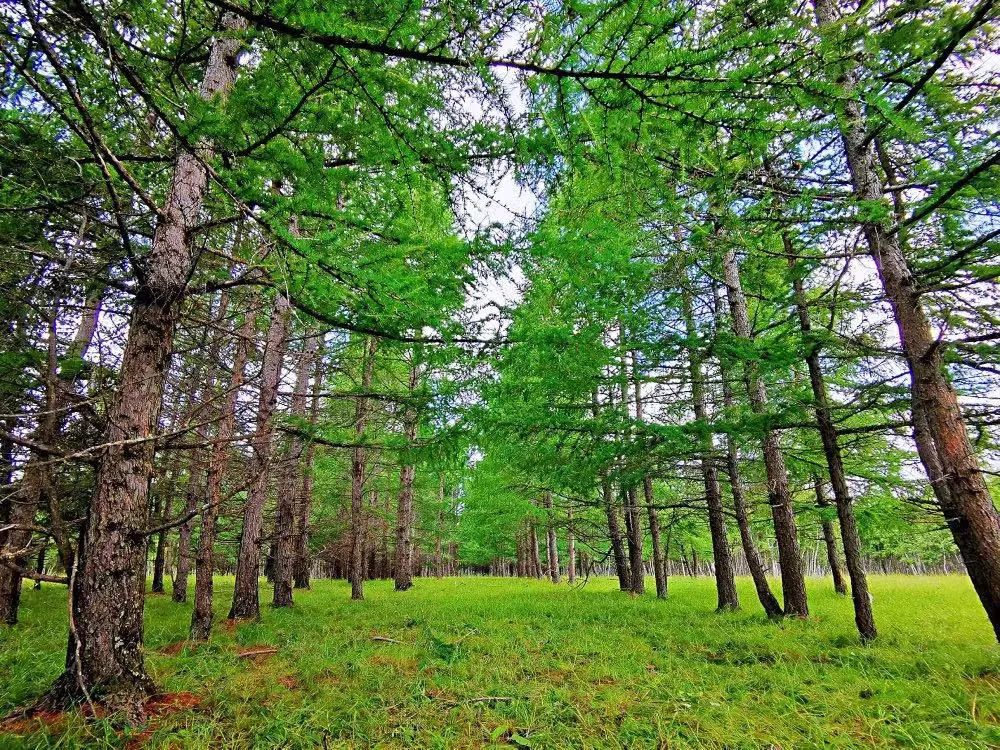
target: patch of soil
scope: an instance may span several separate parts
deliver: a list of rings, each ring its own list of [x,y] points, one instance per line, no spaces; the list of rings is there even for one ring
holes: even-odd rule
[[[278,652],[279,648],[265,645],[256,645],[239,647],[237,654],[239,658],[249,659],[255,662],[265,661]]]
[[[195,709],[201,704],[201,697],[188,692],[158,694],[150,697],[144,705],[145,712],[148,718],[148,725],[141,731],[129,739],[125,746],[125,750],[138,750],[146,745],[159,727],[162,719],[167,716],[184,711]]]
[[[169,644],[163,648],[159,649],[159,653],[171,656],[177,656],[186,649],[192,651],[198,648],[201,644],[195,641],[184,640]]]
[[[181,692],[158,694],[151,697],[145,704],[145,709],[148,716],[153,717],[160,717],[181,711],[193,709],[201,705],[201,698],[193,693]]]
[[[296,678],[291,676],[285,676],[278,679],[278,683],[290,690],[296,690],[300,688],[300,684]]]
[[[26,734],[45,728],[58,732],[66,719],[66,713],[61,711],[53,711],[41,709],[33,709],[26,712],[19,711],[0,721],[0,734],[13,734],[17,735]]]

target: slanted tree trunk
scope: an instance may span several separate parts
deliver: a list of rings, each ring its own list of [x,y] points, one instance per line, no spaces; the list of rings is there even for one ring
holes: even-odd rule
[[[823,517],[821,521],[821,528],[827,557],[827,561],[831,571],[835,592],[842,596],[848,594],[846,579],[838,549],[838,539],[833,523],[829,518]],[[829,501],[826,494],[822,478],[817,475],[813,478],[817,504],[822,511],[829,507]]]
[[[366,450],[362,443],[364,439],[368,415],[368,400],[365,395],[371,387],[374,365],[376,342],[375,337],[368,337],[364,343],[361,367],[360,395],[355,398],[355,413],[354,428],[357,445],[352,449],[351,480],[351,546],[349,576],[352,588],[351,598],[355,600],[363,600],[364,569],[365,561],[367,514],[364,507],[364,485],[366,477]]]
[[[311,562],[309,551],[309,524],[311,512],[313,492],[313,467],[315,456],[315,442],[310,440],[307,446],[303,462],[301,494],[299,505],[299,513],[296,542],[296,555],[294,569],[294,588],[306,589],[310,588]],[[323,381],[323,358],[320,348],[322,336],[315,336],[313,386],[310,409],[310,427],[314,429],[318,422],[320,407],[320,397]]]
[[[206,479],[205,502],[201,512],[201,523],[199,540],[195,563],[195,602],[190,629],[190,639],[197,641],[207,640],[210,636],[213,618],[214,570],[214,549],[219,508],[223,499],[223,484],[227,471],[231,448],[230,443],[234,433],[239,392],[244,382],[246,364],[254,338],[254,304],[250,303],[245,319],[236,333],[236,342],[230,378],[224,398],[220,406],[220,417],[210,454]]]
[[[967,570],[997,636],[1000,640],[1000,514],[994,505],[967,432],[957,395],[945,372],[940,341],[936,338],[920,298],[920,289],[905,256],[898,235],[887,220],[863,220],[862,231],[894,317],[911,377],[915,422],[919,411],[929,430],[916,430],[914,434],[932,441],[917,450],[932,482],[935,474],[943,478],[947,491],[938,495],[943,515],[961,554]],[[875,165],[875,156],[861,104],[852,94],[857,73],[849,69],[837,79],[847,95],[838,99],[842,138],[855,197],[871,204],[885,203],[885,184]],[[828,0],[814,0],[816,18],[821,31],[836,21],[835,6]]]
[[[33,532],[30,528],[40,507],[45,504],[55,509],[58,505],[50,456],[33,456],[24,468],[20,488],[7,498],[7,516],[5,523],[14,527],[1,539],[0,550],[0,621],[13,626],[17,622],[24,570],[30,556]],[[65,355],[64,361],[74,366],[70,368],[60,368],[57,355],[56,311],[52,313],[49,329],[45,390],[45,407],[33,436],[34,441],[43,445],[52,446],[58,443],[69,407],[75,394],[76,363],[86,355],[92,341],[99,315],[101,299],[99,294],[85,301],[76,334]],[[64,563],[71,565],[71,558],[65,558]]]
[[[94,491],[73,576],[71,618],[66,670],[53,687],[47,703],[60,704],[100,698],[113,708],[122,708],[130,721],[141,718],[143,701],[154,688],[145,668],[142,647],[148,486],[152,471],[155,434],[176,324],[195,258],[192,252],[192,230],[199,221],[208,177],[202,162],[210,156],[210,147],[201,144],[197,154],[184,151],[177,157],[171,188],[154,233],[152,246],[137,288],[116,394],[108,408],[106,444],[99,461]],[[235,35],[246,26],[244,20],[228,12],[223,18],[221,32],[212,45],[201,89],[203,99],[224,95],[234,82],[240,42]]]
[[[717,466],[713,457],[714,449],[711,433],[708,429],[708,415],[706,406],[700,345],[694,319],[690,292],[685,290],[683,296],[683,312],[688,340],[688,363],[694,416],[701,428],[701,453],[699,460],[705,493],[710,533],[712,542],[717,593],[717,611],[739,610],[739,601],[735,583],[735,576],[727,529]]]
[[[405,591],[412,587],[413,529],[414,520],[413,497],[413,490],[415,467],[411,456],[407,456],[403,463],[400,473],[400,490],[397,504],[394,559],[395,575],[395,591]],[[412,447],[416,439],[418,423],[418,412],[414,403],[409,403],[406,409],[404,419],[404,433],[408,446]],[[410,369],[408,388],[409,398],[413,398],[419,379],[419,369],[415,357]]]
[[[543,494],[543,504],[547,512],[547,563],[550,580],[555,584],[560,583],[560,568],[558,554],[557,539],[553,516],[553,504],[551,491]]]
[[[259,585],[264,507],[268,496],[273,438],[273,417],[288,333],[289,302],[283,294],[277,293],[262,360],[261,378],[255,434],[252,440],[253,456],[250,468],[250,483],[243,511],[243,524],[238,553],[234,593],[229,618],[235,620],[255,620],[260,618]]]
[[[759,549],[753,537],[746,498],[739,467],[738,448],[732,434],[726,436],[726,466],[741,543],[758,599],[770,619],[780,619],[783,613],[780,605],[770,588],[767,575]],[[726,364],[720,360],[719,364],[724,408],[729,409],[733,407],[734,399],[728,376]],[[714,309],[717,327],[722,318],[722,302],[715,289]]]
[[[294,568],[296,553],[296,544],[299,532],[297,527],[302,515],[299,505],[302,501],[302,461],[304,446],[302,436],[293,433],[288,439],[288,448],[284,466],[284,480],[278,494],[278,504],[273,549],[273,575],[274,581],[273,606],[278,607],[292,606],[293,600]],[[291,416],[300,420],[306,419],[309,381],[312,359],[315,355],[317,340],[310,336],[306,340],[296,368],[296,378],[291,405]]]
[[[768,486],[768,495],[776,536],[784,602],[784,615],[804,618],[809,615],[803,567],[797,534],[797,527],[784,459],[777,430],[767,428],[761,443]],[[726,247],[723,257],[724,273],[734,334],[749,343],[752,337],[747,308],[734,247]],[[748,395],[753,411],[758,414],[765,413],[767,405],[766,390],[755,360],[745,362]]]
[[[793,274],[793,289],[800,326],[807,348],[806,360],[814,402],[814,409],[833,491],[851,586],[856,626],[863,641],[873,640],[877,634],[853,505],[847,482],[837,430],[832,415],[819,356],[820,347],[812,338],[812,328],[803,281],[797,274]],[[834,532],[829,520],[823,519],[823,532],[837,593],[846,595],[846,586],[840,564]],[[794,249],[791,238],[787,232],[783,234],[783,243],[790,267],[794,267]],[[817,500],[821,506],[826,502],[821,480],[816,479]]]

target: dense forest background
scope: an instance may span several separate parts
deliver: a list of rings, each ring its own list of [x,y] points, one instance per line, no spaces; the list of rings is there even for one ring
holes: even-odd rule
[[[830,575],[838,593],[851,594],[860,639],[877,638],[867,574],[940,572],[968,574],[996,632],[1000,634],[1000,525],[997,441],[1000,410],[999,16],[993,2],[564,2],[349,3],[222,0],[26,0],[2,5],[0,97],[0,473],[0,618],[14,625],[24,582],[67,584],[71,602],[66,671],[43,700],[55,705],[99,699],[137,714],[153,687],[142,656],[145,587],[194,603],[191,638],[211,637],[214,574],[236,575],[230,619],[261,618],[261,595],[284,607],[315,577],[347,577],[358,600],[369,578],[392,578],[402,592],[418,577],[463,574],[548,577],[581,585],[591,575],[617,575],[622,590],[668,596],[670,575],[714,576],[720,610],[760,607],[772,618],[808,616],[807,575]],[[758,602],[740,601],[733,578],[751,575]]]

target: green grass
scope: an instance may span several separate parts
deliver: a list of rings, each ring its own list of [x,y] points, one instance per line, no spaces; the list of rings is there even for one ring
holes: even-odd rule
[[[853,629],[850,601],[834,595],[826,581],[810,582],[812,620],[774,624],[763,619],[747,581],[740,582],[744,612],[716,615],[712,581],[672,578],[669,601],[623,596],[609,579],[593,580],[577,591],[543,582],[480,578],[418,580],[414,590],[395,594],[389,582],[368,583],[366,602],[350,602],[347,583],[320,580],[310,592],[297,592],[293,610],[266,610],[263,623],[217,628],[211,644],[171,656],[161,650],[185,637],[191,608],[158,596],[147,599],[148,668],[165,691],[191,691],[203,700],[197,708],[159,717],[147,729],[143,746],[183,748],[443,748],[447,747],[622,748],[977,748],[1000,747],[1000,651],[971,587],[964,578],[873,578],[880,639],[874,647],[860,647]],[[0,631],[0,715],[33,698],[61,671],[65,646],[65,592],[55,587],[24,594],[22,625]],[[25,733],[0,735],[0,747],[121,747],[136,736],[73,714],[53,730],[34,726]],[[277,655],[256,660],[237,657],[238,650],[260,645],[278,647]],[[217,609],[226,611],[232,580],[219,579]],[[377,634],[403,643],[373,641]]]

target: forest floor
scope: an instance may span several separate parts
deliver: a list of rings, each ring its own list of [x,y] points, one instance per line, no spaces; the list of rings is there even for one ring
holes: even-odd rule
[[[149,669],[164,691],[147,726],[125,732],[107,720],[87,721],[78,713],[0,724],[0,748],[70,747],[251,748],[458,748],[487,747],[576,748],[979,748],[1000,747],[1000,651],[968,581],[961,577],[872,577],[880,638],[875,646],[861,648],[853,628],[850,600],[836,596],[827,581],[810,582],[811,620],[773,624],[763,619],[748,581],[741,581],[742,613],[715,614],[713,581],[672,577],[669,601],[624,596],[611,579],[593,579],[577,590],[544,582],[482,578],[419,580],[410,592],[395,593],[390,582],[368,582],[365,602],[351,602],[346,582],[317,581],[312,591],[297,591],[295,608],[266,611],[262,624],[218,625],[210,644],[194,648],[184,644],[191,608],[159,595],[148,597],[146,636]],[[42,592],[24,591],[22,625],[0,631],[0,717],[31,699],[59,674],[65,654],[65,590],[49,585]],[[218,580],[218,611],[228,608],[232,579]]]

